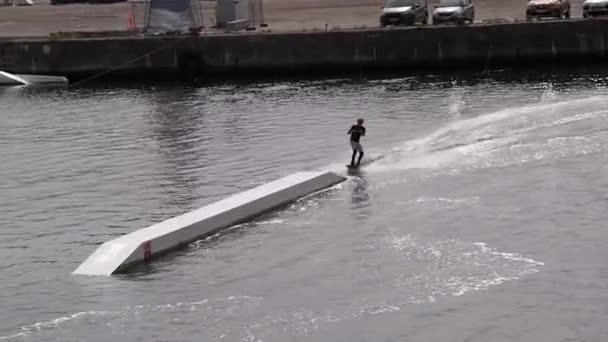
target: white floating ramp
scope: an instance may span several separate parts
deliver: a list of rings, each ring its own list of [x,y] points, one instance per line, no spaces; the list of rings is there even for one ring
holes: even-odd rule
[[[6,72],[0,71],[0,85],[26,85],[28,82],[15,75]]]
[[[319,172],[299,172],[235,195],[190,212],[120,237],[104,243],[75,270],[72,274],[89,275],[111,275],[135,264],[150,260],[163,253],[177,248],[195,240],[251,218],[276,207],[293,201],[346,180],[346,178],[328,171]]]
[[[63,85],[68,84],[68,78],[61,76],[38,75],[28,74],[12,74],[4,71],[0,71],[0,85],[8,86],[25,85]]]

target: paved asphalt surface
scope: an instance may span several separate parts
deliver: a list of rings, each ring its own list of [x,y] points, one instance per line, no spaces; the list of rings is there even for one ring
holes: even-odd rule
[[[51,5],[46,1],[35,1],[35,6],[0,7],[0,37],[46,36],[53,32],[88,31],[107,31],[124,30],[128,28],[129,9],[133,5],[136,25],[142,27],[144,7],[142,2],[130,3],[126,2],[111,4],[89,4]],[[263,30],[281,31],[324,30],[352,28],[378,27],[380,10],[382,0],[264,0],[264,20],[269,26]],[[476,18],[477,22],[506,18],[512,20],[524,20],[526,0],[475,0]],[[213,27],[215,20],[214,8],[215,1],[199,1],[203,14],[203,25],[207,28]],[[572,18],[580,18],[582,14],[582,0],[573,0],[572,5]]]

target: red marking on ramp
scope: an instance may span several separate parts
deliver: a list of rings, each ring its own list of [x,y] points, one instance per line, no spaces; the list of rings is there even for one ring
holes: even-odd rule
[[[144,259],[145,261],[149,261],[151,258],[152,254],[152,250],[151,241],[146,241],[144,244]]]

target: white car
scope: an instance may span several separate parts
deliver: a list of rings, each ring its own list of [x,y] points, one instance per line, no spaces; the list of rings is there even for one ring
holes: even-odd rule
[[[608,0],[585,0],[583,3],[583,17],[586,18],[600,16],[604,16],[608,15]]]

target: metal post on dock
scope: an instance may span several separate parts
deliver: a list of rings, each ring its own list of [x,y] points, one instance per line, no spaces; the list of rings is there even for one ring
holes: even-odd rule
[[[248,6],[249,22],[249,26],[245,29],[248,31],[252,31],[256,29],[255,26],[255,12],[254,10],[255,8],[253,0],[248,0]]]
[[[260,27],[266,27],[269,25],[264,22],[264,16],[263,1],[265,0],[257,0],[259,1],[260,19]]]

